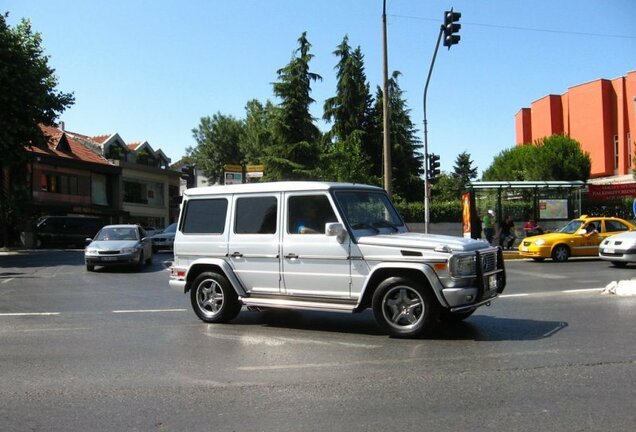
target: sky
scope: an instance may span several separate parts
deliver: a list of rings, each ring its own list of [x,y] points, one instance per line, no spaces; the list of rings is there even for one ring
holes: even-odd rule
[[[147,141],[155,150],[161,149],[174,163],[184,156],[188,147],[196,146],[192,133],[202,118],[219,113],[244,119],[246,102],[253,100],[279,102],[273,94],[272,83],[278,79],[276,71],[290,63],[301,34],[306,31],[313,56],[309,70],[322,76],[322,81],[312,83],[312,113],[323,132],[331,126],[322,120],[324,99],[334,96],[336,87],[334,51],[347,34],[351,47],[361,47],[372,95],[382,86],[382,0],[0,0],[0,12],[9,12],[8,24],[14,26],[23,18],[30,19],[33,30],[42,34],[42,45],[58,79],[60,91],[74,93],[76,103],[60,116],[67,130],[92,136],[117,133],[127,142]],[[563,94],[571,87],[602,78],[614,79],[636,69],[636,0],[386,0],[389,71],[400,71],[399,81],[419,137],[423,141],[423,93],[444,12],[452,8],[461,14],[461,42],[450,49],[440,46],[430,81],[427,99],[428,152],[439,154],[442,171],[452,172],[458,153],[468,152],[480,176],[498,153],[515,145],[515,113],[548,94]]]

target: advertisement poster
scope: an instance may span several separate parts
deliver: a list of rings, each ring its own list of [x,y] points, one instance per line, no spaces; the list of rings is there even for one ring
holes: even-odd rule
[[[539,207],[540,219],[568,219],[568,203],[567,199],[540,199],[539,202]]]
[[[470,194],[471,193],[467,192],[462,194],[462,216],[463,232],[463,236],[469,238],[471,237],[472,230],[471,221],[471,205]]]

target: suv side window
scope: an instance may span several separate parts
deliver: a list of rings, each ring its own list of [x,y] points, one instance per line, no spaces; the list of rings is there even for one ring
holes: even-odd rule
[[[187,201],[183,220],[181,230],[185,234],[221,234],[224,230],[228,203],[227,199],[192,199]]]
[[[235,234],[272,234],[276,233],[277,212],[277,199],[274,197],[245,197],[236,199],[236,210],[234,230]]]
[[[293,196],[288,199],[288,223],[287,232],[291,234],[325,234],[325,224],[332,222],[339,222],[326,195],[303,195],[301,196]]]

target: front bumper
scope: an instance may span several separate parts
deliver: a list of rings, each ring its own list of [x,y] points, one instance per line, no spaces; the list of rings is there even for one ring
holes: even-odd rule
[[[536,258],[549,258],[551,255],[551,246],[538,246],[532,244],[526,247],[523,243],[518,247],[519,255],[523,257]]]
[[[105,255],[93,255],[85,256],[85,263],[88,265],[97,265],[102,266],[115,265],[138,264],[140,259],[140,253],[127,253],[129,254]]]
[[[599,250],[599,258],[609,261],[622,262],[636,262],[636,248],[622,249],[623,250],[613,247],[600,247]]]
[[[450,307],[450,312],[458,312],[473,309],[483,305],[488,304],[502,293],[506,285],[506,276],[502,249],[498,247],[496,253],[477,253],[476,257],[477,261],[476,264],[477,274],[475,280],[475,286],[470,287],[450,288],[446,288],[442,291],[445,299]]]

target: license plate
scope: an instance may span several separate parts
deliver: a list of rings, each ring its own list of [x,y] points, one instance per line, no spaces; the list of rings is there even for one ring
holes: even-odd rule
[[[605,247],[604,252],[609,254],[613,254],[615,253],[615,249],[613,248],[606,248]]]
[[[492,290],[497,288],[497,279],[496,275],[492,275],[488,277],[488,279],[489,289]]]
[[[104,261],[114,261],[118,258],[116,257],[101,257],[101,260]]]
[[[526,252],[528,251],[528,248],[523,246],[520,248],[521,251]]]

